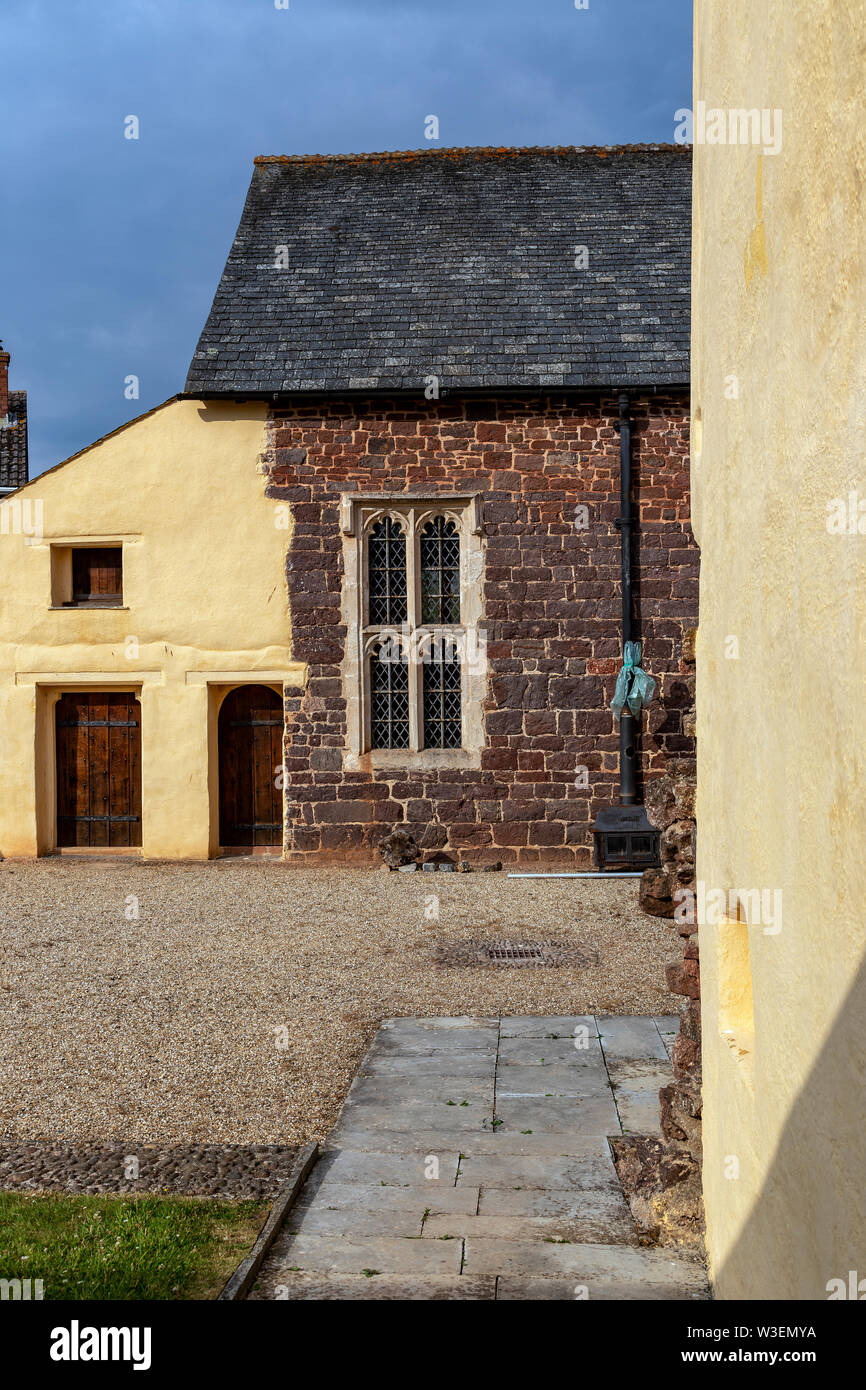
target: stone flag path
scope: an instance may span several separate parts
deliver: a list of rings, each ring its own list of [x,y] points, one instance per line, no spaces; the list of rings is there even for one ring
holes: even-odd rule
[[[251,1299],[531,1300],[540,1299],[698,1299],[708,1297],[705,1269],[691,1255],[641,1245],[611,1159],[607,1138],[625,1131],[658,1133],[658,1088],[671,1080],[670,1049],[678,1018],[566,1017],[392,1019],[383,1023],[350,1090],[336,1127],[263,1266]]]

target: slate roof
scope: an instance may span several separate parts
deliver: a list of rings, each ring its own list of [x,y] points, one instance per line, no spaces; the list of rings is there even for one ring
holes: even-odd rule
[[[185,384],[192,395],[424,389],[424,377],[436,375],[442,389],[685,385],[689,379],[689,328],[691,160],[689,147],[660,145],[592,148],[429,150],[395,154],[257,158],[240,225]],[[575,268],[576,247],[587,248],[588,268]]]
[[[0,488],[18,488],[28,482],[28,450],[27,395],[26,391],[10,391],[8,395],[8,425],[0,421]]]

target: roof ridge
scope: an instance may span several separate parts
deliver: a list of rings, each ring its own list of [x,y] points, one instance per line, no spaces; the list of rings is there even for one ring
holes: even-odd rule
[[[261,155],[254,158],[254,165],[259,166],[274,164],[316,166],[326,164],[387,163],[409,162],[422,158],[455,158],[459,157],[492,158],[510,158],[528,155],[557,156],[579,154],[594,154],[600,158],[627,153],[668,153],[691,154],[691,146],[686,144],[666,143],[638,143],[617,145],[498,147],[439,147],[410,150],[331,154],[279,155]]]

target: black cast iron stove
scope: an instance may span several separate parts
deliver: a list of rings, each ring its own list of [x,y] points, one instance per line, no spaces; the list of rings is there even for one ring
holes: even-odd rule
[[[659,832],[650,824],[644,807],[640,805],[626,805],[603,807],[598,813],[593,829],[596,867],[601,871],[636,871],[658,866],[660,862]]]

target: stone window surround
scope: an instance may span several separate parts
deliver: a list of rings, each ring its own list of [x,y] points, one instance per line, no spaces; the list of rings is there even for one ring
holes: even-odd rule
[[[409,494],[403,493],[349,494],[341,495],[341,528],[343,539],[344,577],[341,612],[348,632],[343,663],[343,687],[347,717],[347,744],[344,753],[344,770],[480,768],[484,736],[482,707],[488,685],[479,624],[482,616],[483,532],[480,494]],[[370,749],[369,651],[384,631],[397,637],[410,653],[410,749]],[[436,633],[456,635],[461,658],[462,747],[450,749],[418,747],[423,727],[420,672],[422,652]],[[461,624],[448,626],[420,625],[420,529],[431,517],[443,515],[456,523],[460,538]],[[400,523],[407,534],[408,631],[368,625],[367,537],[373,526],[387,516]]]

